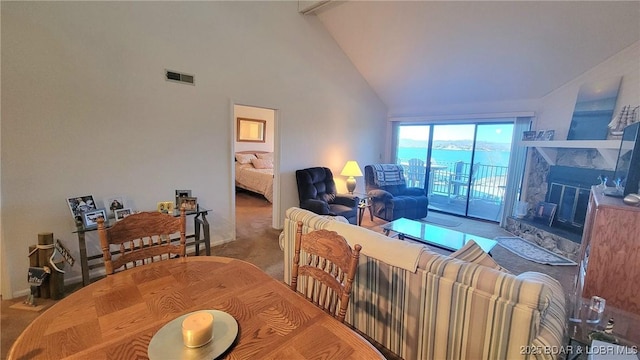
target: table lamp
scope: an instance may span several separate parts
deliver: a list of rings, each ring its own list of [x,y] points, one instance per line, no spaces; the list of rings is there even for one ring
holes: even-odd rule
[[[342,170],[341,173],[342,176],[347,176],[348,178],[346,183],[348,192],[352,194],[356,187],[356,181],[354,177],[358,177],[363,176],[362,172],[357,162],[352,160],[353,161],[348,161]]]

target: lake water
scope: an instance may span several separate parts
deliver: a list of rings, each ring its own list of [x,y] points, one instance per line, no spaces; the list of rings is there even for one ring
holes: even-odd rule
[[[437,149],[432,149],[432,164],[446,164],[450,166],[457,161],[462,161],[470,164],[471,156],[471,151],[461,150]],[[478,150],[475,155],[474,162],[482,165],[501,166],[508,166],[510,154],[508,151],[486,151]],[[426,148],[407,147],[407,148],[400,147],[398,150],[398,158],[404,163],[408,162],[409,159],[416,158],[424,160],[426,157]]]

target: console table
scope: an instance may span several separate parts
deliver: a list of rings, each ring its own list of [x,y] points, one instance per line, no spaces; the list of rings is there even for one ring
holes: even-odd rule
[[[195,211],[187,211],[185,215],[194,215],[194,234],[186,236],[187,240],[194,239],[192,242],[187,241],[187,245],[195,244],[195,253],[198,257],[200,253],[200,243],[204,243],[205,247],[205,255],[211,256],[210,239],[210,232],[209,223],[206,217],[209,210],[205,209],[199,209]],[[90,285],[90,270],[97,268],[104,267],[104,262],[99,262],[89,265],[89,261],[103,258],[102,253],[95,255],[88,256],[87,251],[85,234],[96,231],[98,227],[87,229],[80,225],[73,233],[77,234],[78,239],[82,277],[83,286]],[[174,211],[173,216],[180,216],[179,211]],[[109,226],[113,224],[113,220],[106,225]]]

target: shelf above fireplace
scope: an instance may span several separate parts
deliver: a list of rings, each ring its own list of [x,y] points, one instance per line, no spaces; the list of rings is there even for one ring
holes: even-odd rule
[[[562,148],[587,149],[596,149],[609,165],[612,169],[615,168],[617,157],[621,142],[621,140],[561,140],[557,141],[521,141],[520,144],[524,146],[536,148],[543,158],[551,165],[556,165],[557,149]]]

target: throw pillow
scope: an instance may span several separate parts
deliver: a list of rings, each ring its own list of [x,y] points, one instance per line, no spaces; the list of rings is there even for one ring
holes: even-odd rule
[[[256,169],[273,169],[273,165],[272,161],[264,159],[252,159],[251,162]]]
[[[258,159],[262,159],[271,161],[272,163],[273,161],[273,153],[271,152],[267,152],[269,153],[257,153],[256,155]]]
[[[241,164],[247,164],[251,163],[252,159],[256,159],[256,158],[255,154],[248,154],[236,153],[235,157],[236,157],[237,162]]]
[[[468,262],[492,268],[503,272],[510,273],[509,271],[501,266],[487,253],[486,253],[475,241],[471,240],[460,249],[450,255],[450,257]]]

